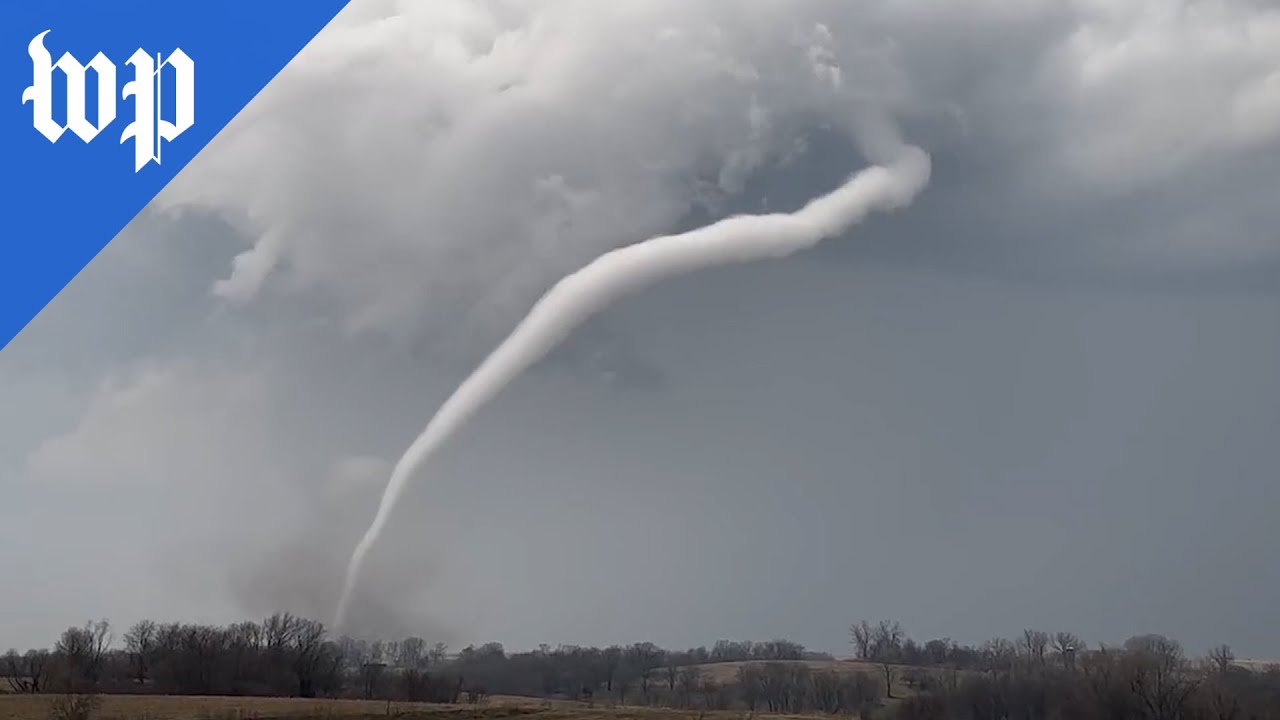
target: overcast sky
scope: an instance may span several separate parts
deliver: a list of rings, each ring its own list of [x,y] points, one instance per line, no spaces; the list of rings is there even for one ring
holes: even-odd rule
[[[352,620],[360,633],[417,634],[447,643],[606,643],[650,639],[672,647],[777,635],[843,654],[849,622],[895,617],[914,635],[977,642],[1030,627],[1071,630],[1094,642],[1163,631],[1197,652],[1226,641],[1242,656],[1279,658],[1280,434],[1280,12],[1262,0],[889,2],[725,0],[355,1],[0,355],[0,648],[50,644],[63,627],[104,616],[123,626],[142,617],[221,622],[285,609],[329,620],[349,551],[371,517],[391,466],[441,401],[555,279],[608,249],[736,212],[790,211],[865,166],[865,135],[848,108],[882,112],[933,158],[933,180],[913,205],[796,257],[679,277],[606,311],[500,396],[420,473],[372,558]]]

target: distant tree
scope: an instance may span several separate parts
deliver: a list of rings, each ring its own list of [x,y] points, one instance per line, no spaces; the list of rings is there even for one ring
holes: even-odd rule
[[[614,689],[614,682],[618,672],[622,659],[623,652],[621,647],[614,645],[605,649],[602,654],[602,665],[605,685],[608,692],[612,693]]]
[[[362,694],[365,699],[378,699],[386,666],[383,662],[365,662],[360,667],[360,679]]]
[[[870,652],[872,658],[878,659],[882,656],[891,655],[895,657],[900,656],[904,636],[904,632],[899,623],[895,621],[881,620],[875,628],[872,634]]]
[[[1019,643],[1019,649],[1028,662],[1038,665],[1044,664],[1048,648],[1050,644],[1050,637],[1048,633],[1039,630],[1025,629]]]
[[[756,643],[753,647],[753,655],[756,659],[769,660],[796,660],[803,659],[805,652],[804,646],[798,643],[784,639],[775,639],[764,642]]]
[[[841,694],[843,681],[835,672],[815,672],[811,677],[810,688],[811,702],[815,710],[834,715],[840,713],[844,706],[844,699]]]
[[[436,665],[442,664],[446,659],[448,655],[448,645],[442,642],[437,642],[431,646],[428,652],[428,657],[431,664]]]
[[[656,669],[661,666],[663,655],[662,650],[650,642],[632,644],[626,651],[626,661],[639,681],[641,692],[645,702],[649,701],[650,684]]]
[[[698,666],[686,666],[679,669],[678,675],[674,689],[679,703],[684,706],[691,706],[695,695],[703,686],[703,672]]]
[[[344,660],[344,667],[348,670],[358,672],[361,667],[370,660],[370,644],[365,640],[353,638],[344,635],[336,640]]]
[[[225,655],[227,636],[220,628],[201,625],[186,625],[181,628],[180,639],[180,663],[179,667],[181,687],[184,693],[207,694],[214,692],[217,688],[220,661]]]
[[[666,653],[664,657],[663,666],[663,675],[667,683],[669,691],[674,694],[676,689],[677,680],[679,675],[680,666],[678,661],[679,659],[677,655],[673,653]]]
[[[948,662],[950,654],[949,651],[952,644],[949,639],[934,639],[926,642],[924,646],[924,654],[929,665],[942,665]]]
[[[764,681],[763,672],[758,666],[748,665],[743,665],[738,668],[737,675],[737,682],[742,701],[751,712],[756,711],[764,696]]]
[[[240,692],[243,685],[249,681],[249,675],[253,665],[259,660],[262,650],[262,629],[256,622],[247,621],[233,624],[227,627],[225,635],[226,639],[226,670],[231,692]]]
[[[704,706],[711,710],[727,710],[731,702],[731,696],[726,692],[726,688],[709,675],[704,674],[701,684],[698,690],[702,694]]]
[[[342,692],[344,684],[344,658],[341,646],[337,642],[327,641],[322,644],[316,682],[316,689],[319,694],[325,697],[336,697]]]
[[[382,642],[382,660],[390,666],[394,667],[398,665],[400,657],[400,641],[394,640]]]
[[[1229,645],[1223,644],[1210,649],[1209,658],[1219,674],[1224,674],[1228,671],[1235,660],[1235,656]]]
[[[928,659],[925,653],[924,648],[913,639],[907,636],[901,643],[899,656],[900,662],[910,665],[922,665],[927,664]]]
[[[1122,670],[1131,692],[1145,716],[1154,720],[1176,720],[1183,717],[1190,697],[1195,688],[1195,681],[1187,672],[1184,652],[1177,642],[1160,635],[1150,634],[1131,638],[1125,642],[1126,655],[1122,660]]]
[[[1053,635],[1052,646],[1053,650],[1062,666],[1067,669],[1072,669],[1079,653],[1085,648],[1085,644],[1074,633],[1066,632],[1058,632]]]
[[[899,622],[883,620],[878,623],[872,634],[870,655],[880,666],[884,680],[886,697],[894,698],[893,687],[897,672],[897,664],[902,662],[902,642],[904,634]]]
[[[318,677],[326,659],[325,626],[317,621],[295,618],[293,623],[291,651],[292,668],[297,680],[298,695],[305,698],[315,697]]]
[[[55,647],[55,653],[65,664],[65,672],[68,692],[80,692],[97,683],[100,678],[104,662],[111,640],[109,623],[105,620],[87,623],[82,627],[72,627],[64,631]]]
[[[867,621],[864,620],[850,626],[850,641],[855,647],[856,656],[860,659],[870,659],[871,653],[873,634],[873,629]]]
[[[635,679],[631,674],[623,673],[619,673],[615,678],[613,685],[618,697],[618,704],[625,705],[628,691],[630,690]]]
[[[426,641],[419,637],[414,636],[403,639],[399,646],[399,654],[397,661],[398,667],[422,669],[426,664],[426,656],[427,648]]]
[[[295,618],[290,613],[276,613],[265,619],[260,625],[261,641],[264,650],[269,656],[284,657],[293,641],[296,630]]]
[[[150,677],[151,664],[156,653],[157,625],[153,621],[143,620],[134,624],[124,635],[124,644],[132,665],[132,675],[137,684],[142,685],[146,683]]]
[[[3,667],[9,687],[15,692],[37,694],[44,692],[46,688],[46,680],[51,670],[50,653],[46,650],[32,649],[21,655],[15,650],[10,650],[3,658]]]
[[[753,659],[754,655],[753,643],[732,641],[723,639],[716,642],[710,652],[711,660],[715,662],[737,661]]]
[[[411,668],[403,672],[400,676],[403,694],[406,700],[413,702],[419,702],[428,700],[429,686],[429,679],[426,673]]]
[[[385,643],[381,640],[375,640],[369,644],[367,662],[373,663],[390,664],[387,651],[386,653]]]

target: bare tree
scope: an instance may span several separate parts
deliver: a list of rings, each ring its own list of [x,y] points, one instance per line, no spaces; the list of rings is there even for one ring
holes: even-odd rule
[[[991,673],[1010,670],[1017,655],[1017,650],[1013,643],[1004,638],[994,638],[982,646],[980,651],[984,669]]]
[[[360,666],[360,676],[362,692],[365,699],[374,699],[377,697],[382,684],[382,680],[386,666],[383,662],[366,662]]]
[[[1029,662],[1039,665],[1044,664],[1050,641],[1050,637],[1048,633],[1039,630],[1025,629],[1019,641],[1019,649]]]
[[[125,648],[129,655],[134,679],[139,685],[144,685],[150,677],[150,669],[156,650],[157,625],[153,621],[143,620],[134,624],[124,635]]]
[[[270,655],[284,655],[292,641],[295,630],[295,619],[290,613],[277,613],[264,620],[261,625],[261,641],[264,648]]]
[[[618,703],[625,706],[627,693],[631,688],[634,678],[629,674],[623,673],[619,673],[615,679],[613,684],[618,696]]]
[[[749,710],[754,712],[763,699],[764,693],[764,683],[763,672],[758,666],[750,665],[743,665],[738,668],[737,677],[738,685],[742,700]]]
[[[50,671],[50,655],[48,651],[32,649],[21,655],[15,650],[11,650],[3,657],[4,663],[3,668],[7,677],[8,683],[13,692],[38,694],[44,691],[46,679]]]
[[[342,690],[344,682],[344,655],[342,647],[335,641],[326,641],[322,644],[318,666],[318,671],[316,681],[316,689],[320,695],[327,697],[337,697]]]
[[[249,670],[249,666],[259,655],[263,647],[263,636],[262,629],[256,622],[241,622],[230,625],[225,632],[229,681],[231,690],[238,692]]]
[[[55,652],[66,664],[68,691],[83,690],[83,686],[96,684],[100,677],[106,653],[111,641],[109,623],[105,620],[89,622],[83,627],[68,628],[61,636],[55,647]]]
[[[886,697],[893,698],[893,686],[897,673],[896,665],[902,661],[902,641],[904,634],[899,622],[883,620],[878,623],[872,634],[870,646],[870,657],[879,663],[884,678]]]
[[[1186,662],[1182,648],[1177,642],[1160,635],[1144,635],[1131,638],[1125,643],[1126,656],[1122,667],[1130,689],[1146,717],[1152,720],[1177,720],[1183,716],[1189,698],[1196,686],[1194,681],[1186,671]]]
[[[639,679],[641,692],[646,704],[649,698],[650,683],[653,677],[654,671],[661,665],[663,654],[660,648],[650,642],[632,644],[626,651],[628,665],[632,668]]]
[[[695,695],[703,685],[703,673],[700,667],[694,666],[686,666],[679,669],[675,688],[678,700],[683,706],[691,706]]]
[[[871,657],[877,659],[882,655],[890,654],[895,655],[900,654],[904,633],[900,624],[896,621],[881,620],[877,625],[872,633],[870,652]]]
[[[1219,674],[1224,674],[1228,671],[1235,660],[1235,656],[1229,645],[1223,644],[1211,649],[1208,656]]]
[[[393,667],[398,664],[400,656],[400,641],[387,641],[382,643],[383,655],[383,661]]]
[[[1072,632],[1058,632],[1053,635],[1052,648],[1059,661],[1065,669],[1073,669],[1078,655],[1085,647],[1084,643]]]
[[[429,660],[432,665],[438,665],[444,662],[448,656],[448,645],[442,642],[436,642],[428,651],[428,656]]]
[[[429,689],[429,682],[427,674],[415,669],[409,669],[401,674],[400,679],[404,694],[409,701],[413,702],[426,700]]]
[[[408,637],[401,641],[399,648],[398,666],[405,668],[423,669],[426,663],[426,652],[427,648],[426,641],[419,637]]]
[[[950,654],[952,643],[949,639],[944,638],[942,639],[934,639],[927,641],[924,645],[923,652],[928,663],[934,665],[943,665],[948,661]]]
[[[895,665],[887,659],[883,659],[879,662],[884,681],[886,697],[891,699],[895,697],[893,693],[893,686],[897,676],[897,670]]]
[[[857,657],[861,659],[869,659],[872,643],[873,631],[870,625],[865,619],[850,626],[850,641],[854,646]]]
[[[602,666],[606,691],[612,693],[614,688],[614,683],[622,658],[623,651],[621,647],[615,645],[605,649],[602,654]]]
[[[323,651],[326,632],[324,625],[314,620],[294,619],[292,637],[292,666],[298,682],[298,694],[302,697],[314,697],[316,692],[316,681],[324,659]]]
[[[727,710],[732,701],[732,696],[728,693],[729,688],[724,687],[712,677],[704,675],[699,690],[703,697],[704,706],[711,710]]]

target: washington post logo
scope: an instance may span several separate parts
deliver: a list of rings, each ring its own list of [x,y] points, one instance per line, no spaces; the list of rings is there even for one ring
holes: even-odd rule
[[[33,66],[33,84],[23,91],[22,104],[32,103],[34,128],[52,143],[56,143],[68,130],[88,144],[116,119],[117,66],[100,51],[84,66],[67,51],[55,63],[44,45],[44,38],[50,31],[46,30],[33,38],[27,49]],[[173,141],[194,124],[194,61],[180,49],[175,48],[167,57],[137,49],[125,63],[133,68],[133,78],[124,84],[120,93],[120,99],[134,98],[134,117],[125,127],[118,142],[134,141],[135,173],[152,161],[160,165],[162,143]],[[66,115],[64,124],[59,124],[53,117],[53,86],[55,70],[61,71],[66,77]],[[162,71],[166,66],[173,70],[174,118],[170,121],[161,117],[164,86]],[[93,70],[96,77],[97,114],[93,122],[86,115],[87,70]]]

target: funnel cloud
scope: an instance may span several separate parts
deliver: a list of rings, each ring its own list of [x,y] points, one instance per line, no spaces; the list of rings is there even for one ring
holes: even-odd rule
[[[366,555],[378,540],[406,484],[432,453],[515,377],[542,358],[580,324],[621,297],[669,277],[718,265],[785,257],[846,231],[874,210],[889,211],[905,207],[927,184],[931,168],[929,156],[918,147],[902,146],[894,163],[864,169],[831,193],[814,199],[796,213],[730,217],[708,226],[683,233],[658,237],[609,252],[556,284],[538,301],[520,324],[451,395],[396,464],[372,522],[352,554],[333,626],[341,628]]]

